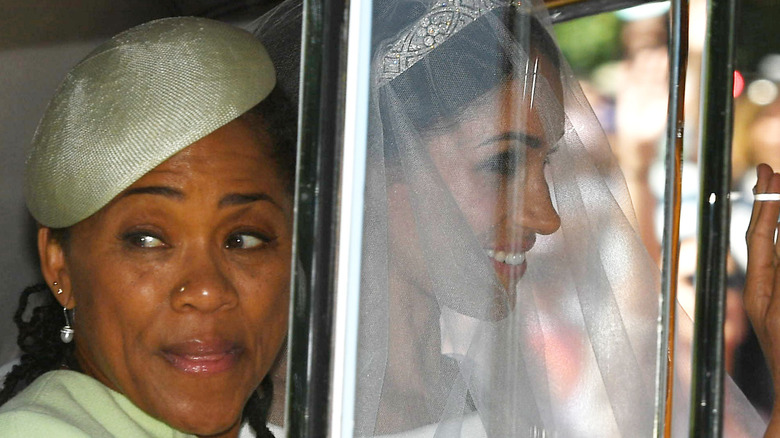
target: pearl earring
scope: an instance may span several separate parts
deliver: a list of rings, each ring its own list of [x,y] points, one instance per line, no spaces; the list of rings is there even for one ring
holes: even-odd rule
[[[56,282],[53,282],[53,287],[56,288],[57,288],[57,294],[59,295],[63,293],[63,292],[62,288],[58,288],[58,282],[54,281]]]
[[[64,327],[60,331],[60,337],[62,342],[66,344],[72,342],[74,335],[74,331],[70,324],[70,320],[68,314],[68,309],[63,306],[63,311],[66,323]]]

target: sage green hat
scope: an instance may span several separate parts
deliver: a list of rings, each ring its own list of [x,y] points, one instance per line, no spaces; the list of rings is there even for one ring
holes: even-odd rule
[[[275,71],[264,47],[250,33],[224,23],[203,18],[177,17],[153,21],[123,32],[101,45],[71,70],[57,90],[40,121],[27,155],[24,192],[30,212],[41,225],[56,228],[68,227],[92,215],[145,174],[173,155],[236,118],[263,100],[276,85]]]

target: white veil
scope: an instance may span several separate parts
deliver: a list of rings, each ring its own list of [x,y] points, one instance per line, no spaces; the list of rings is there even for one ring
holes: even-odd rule
[[[358,368],[357,436],[372,436],[428,428],[432,436],[651,436],[659,275],[636,232],[627,190],[608,143],[567,64],[553,43],[544,9],[527,3],[494,0],[446,0],[376,5]],[[561,227],[535,230],[521,221],[534,215],[547,187],[533,177],[534,155],[545,153],[544,178]],[[498,135],[494,143],[475,141],[474,127]],[[502,257],[508,267],[497,267],[511,278],[508,287],[495,267]]]

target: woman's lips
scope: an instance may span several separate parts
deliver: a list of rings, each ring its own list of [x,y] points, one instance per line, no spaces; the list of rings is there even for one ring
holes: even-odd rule
[[[493,268],[500,277],[508,279],[518,280],[523,276],[528,265],[526,264],[524,252],[509,252],[503,251],[487,250],[487,255],[493,263]]]
[[[205,375],[223,372],[233,367],[236,363],[243,349],[236,343],[224,340],[212,340],[208,341],[192,340],[166,346],[162,351],[164,358],[175,368],[186,373],[200,375]]]
[[[520,250],[512,251],[508,251],[491,249],[487,249],[486,252],[493,264],[495,270],[501,278],[517,281],[523,276],[527,268],[526,257],[526,252]]]

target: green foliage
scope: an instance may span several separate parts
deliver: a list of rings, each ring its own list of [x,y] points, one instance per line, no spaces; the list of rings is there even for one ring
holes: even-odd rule
[[[599,65],[619,58],[621,53],[620,44],[620,37],[621,23],[614,13],[605,13],[593,16],[581,18],[555,25],[554,29],[563,53],[574,70],[579,75],[586,75]]]

